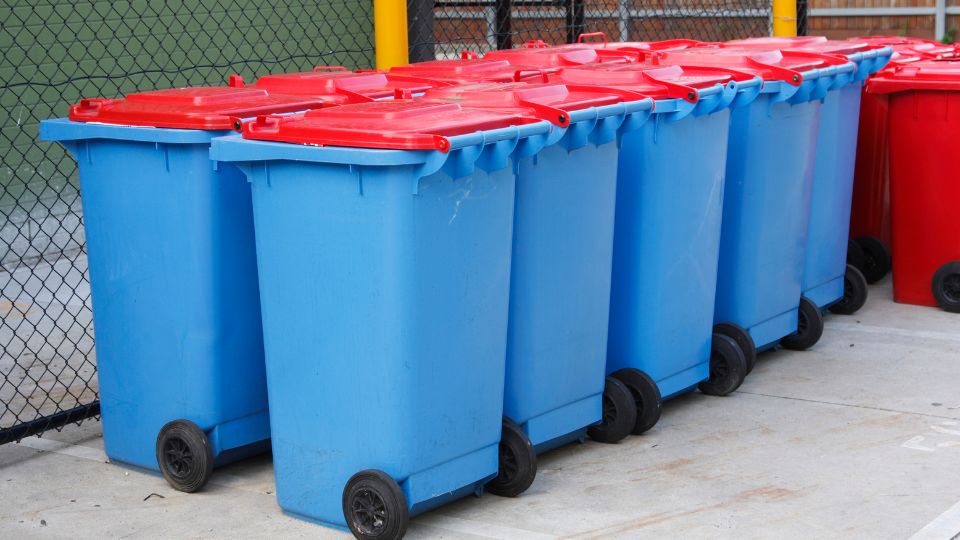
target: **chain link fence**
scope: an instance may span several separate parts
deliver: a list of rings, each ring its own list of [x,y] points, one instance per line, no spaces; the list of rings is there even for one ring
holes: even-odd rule
[[[318,64],[339,64],[354,68],[370,68],[373,63],[372,5],[369,1],[327,0],[312,2],[273,0],[229,1],[209,0],[133,1],[5,2],[0,9],[0,214],[0,444],[99,415],[94,338],[82,219],[75,162],[59,145],[37,141],[39,120],[67,115],[69,105],[84,97],[113,97],[140,91],[181,86],[223,84],[232,72],[251,78],[258,74],[309,69]]]
[[[0,10],[0,213],[0,444],[99,415],[94,336],[76,163],[59,145],[37,141],[39,120],[66,115],[69,105],[84,97],[116,97],[133,92],[182,86],[224,84],[229,74],[238,73],[250,79],[260,74],[306,70],[321,64],[360,68],[374,67],[372,2],[368,0],[321,0],[313,2],[286,0],[131,0],[125,1],[5,2]],[[516,46],[534,38],[553,43],[573,41],[582,33],[602,31],[610,40],[651,40],[683,37],[714,41],[770,33],[770,0],[411,0],[408,5],[411,61],[457,56],[463,50],[480,51]]]
[[[708,41],[724,40],[769,34],[771,26],[771,0],[438,0],[431,2],[411,0],[408,4],[411,61],[439,58],[453,58],[467,50],[479,52],[518,46],[529,40],[539,39],[552,44],[576,41],[580,34],[601,32],[610,41],[646,41],[679,38],[690,38]]]

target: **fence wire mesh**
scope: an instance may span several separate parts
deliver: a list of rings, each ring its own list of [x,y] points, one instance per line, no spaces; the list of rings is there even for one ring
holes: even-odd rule
[[[238,73],[251,78],[260,74],[305,70],[321,64],[367,69],[374,66],[372,1],[368,0],[322,0],[311,2],[288,0],[129,0],[125,1],[7,2],[0,6],[0,200],[0,405],[0,444],[99,415],[94,338],[82,213],[75,161],[58,145],[37,141],[39,120],[67,115],[68,107],[83,97],[116,97],[139,91],[183,86],[224,84],[229,74]],[[652,40],[685,37],[709,41],[769,34],[771,0],[410,0],[408,4],[410,61],[456,56],[463,50],[481,51],[516,46],[534,38],[552,43],[571,42],[581,33],[602,32],[611,40]]]
[[[84,97],[114,97],[133,92],[181,86],[224,84],[230,73],[247,75],[308,69],[316,64],[337,64],[366,69],[373,64],[372,4],[366,1],[332,0],[313,2],[265,0],[239,1],[198,0],[186,1],[133,0],[81,2],[6,2],[0,8],[0,217],[0,444],[99,414],[91,305],[76,163],[59,145],[37,141],[39,119],[66,116],[69,105]]]
[[[707,41],[724,40],[769,34],[771,21],[771,0],[437,0],[433,2],[410,0],[408,4],[410,27],[411,59],[446,58],[455,57],[465,50],[480,52],[518,46],[529,40],[539,39],[551,44],[577,41],[579,34],[600,32],[611,41],[646,41],[679,38],[689,38]]]

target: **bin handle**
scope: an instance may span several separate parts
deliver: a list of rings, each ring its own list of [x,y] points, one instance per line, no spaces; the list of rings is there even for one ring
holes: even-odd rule
[[[234,88],[241,88],[245,86],[244,80],[242,76],[238,74],[231,74],[228,78],[228,86]]]
[[[699,91],[695,88],[660,79],[653,76],[647,73],[643,72],[641,74],[644,80],[663,87],[667,89],[667,95],[671,98],[678,98],[691,103],[697,103],[699,100]]]
[[[540,103],[523,100],[518,100],[522,106],[530,108],[533,112],[532,116],[538,119],[548,121],[555,125],[562,128],[567,128],[570,124],[570,114],[565,110]]]
[[[596,32],[584,33],[579,34],[576,44],[584,43],[584,38],[602,37],[604,47],[606,47],[608,40],[605,32],[600,31]]]
[[[260,115],[254,121],[243,124],[243,131],[247,133],[278,133],[283,117],[275,115]]]
[[[77,104],[71,106],[69,114],[71,118],[76,117],[92,117],[97,115],[101,108],[113,104],[115,100],[104,98],[87,98],[82,100]]]
[[[413,95],[412,91],[407,88],[401,88],[399,87],[394,89],[394,99],[412,99]]]
[[[539,39],[529,40],[523,44],[522,48],[534,48],[532,49],[548,48],[550,45],[543,40]]]
[[[327,72],[327,71],[331,72],[348,71],[344,66],[335,65],[333,66],[317,66],[312,69],[312,72]]]
[[[746,57],[747,63],[752,67],[770,71],[774,77],[793,86],[800,86],[804,80],[802,73],[794,70],[761,62],[750,57]]]
[[[546,83],[549,82],[548,74],[547,70],[541,69],[519,69],[515,71],[513,78],[514,82],[521,82],[523,73],[527,73],[540,74],[542,82]]]
[[[479,59],[479,55],[477,52],[469,50],[463,50],[460,55],[461,60],[475,60]]]

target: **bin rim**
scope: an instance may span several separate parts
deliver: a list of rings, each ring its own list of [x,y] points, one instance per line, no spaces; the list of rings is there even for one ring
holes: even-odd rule
[[[899,64],[877,73],[866,82],[866,92],[876,94],[887,94],[911,91],[960,91],[960,61],[919,60],[915,62]]]
[[[62,142],[98,139],[171,144],[209,144],[211,139],[236,132],[230,129],[210,130],[123,125],[92,122],[77,122],[65,117],[60,118],[41,120],[39,138],[45,141]]]
[[[450,148],[446,152],[434,149],[393,149],[340,146],[319,146],[307,144],[271,141],[243,138],[242,134],[230,133],[211,139],[211,160],[223,162],[297,161],[341,165],[374,166],[378,167],[427,164],[436,155],[443,156],[455,151],[475,146],[482,146],[505,141],[511,141],[547,135],[557,129],[547,121],[539,121],[534,123],[510,126],[448,137]]]

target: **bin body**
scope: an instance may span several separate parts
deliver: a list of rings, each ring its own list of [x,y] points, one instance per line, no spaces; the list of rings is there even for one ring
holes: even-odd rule
[[[810,210],[804,266],[802,294],[823,309],[843,299],[849,227],[862,83],[858,81],[829,92],[822,102],[816,146]]]
[[[890,152],[889,156],[893,251],[897,254],[893,261],[894,301],[929,306],[937,305],[931,286],[935,272],[945,264],[960,260],[960,220],[955,203],[960,192],[955,158],[956,142],[960,132],[960,76],[953,62],[922,61],[879,74],[869,82],[868,91],[888,95],[890,107],[889,120]],[[956,295],[956,284],[949,284],[949,294]]]
[[[869,236],[882,240],[889,248],[891,244],[890,199],[888,156],[888,101],[885,95],[862,92],[861,106],[850,229],[850,238]],[[926,59],[957,57],[957,49],[953,46],[929,40],[899,36],[863,36],[852,40],[893,47],[890,65],[902,65]]]
[[[880,239],[888,246],[891,244],[889,190],[888,147],[888,104],[886,96],[871,94],[863,92],[861,96],[861,105],[855,163],[854,183],[851,206],[850,238],[869,236]]]
[[[634,65],[628,67],[604,66],[564,69],[551,77],[572,84],[604,84],[649,95],[656,100],[653,118],[638,129],[623,133],[620,146],[614,242],[614,258],[607,357],[608,374],[629,367],[646,373],[658,386],[662,396],[669,397],[689,389],[708,379],[725,167],[730,113],[729,107],[736,102],[747,103],[759,93],[761,82],[757,77],[732,70]]]
[[[510,156],[524,128],[480,129],[480,124],[439,150],[394,150],[308,146],[230,138],[215,141],[212,156],[217,160],[240,161],[252,184],[278,502],[286,513],[337,527],[345,526],[340,497],[349,478],[360,470],[380,469],[399,482],[412,515],[476,490],[497,474],[502,412],[515,185]],[[408,120],[405,100],[343,107],[344,125],[383,126],[396,106],[393,127]],[[327,132],[316,143],[348,144]],[[314,125],[328,130],[330,117],[323,116]],[[429,123],[432,112],[416,117],[411,121]],[[543,133],[549,128],[542,121],[531,128]]]
[[[804,272],[803,295],[823,309],[843,299],[850,220],[853,197],[858,133],[863,85],[869,75],[881,69],[889,60],[894,50],[884,46],[869,46],[865,43],[828,41],[810,48],[842,54],[857,65],[857,71],[849,77],[838,77],[823,100],[817,139],[810,216]]]
[[[624,368],[640,369],[656,382],[663,397],[667,398],[689,389],[708,378],[724,190],[723,183],[731,110],[725,109],[714,113],[687,117],[675,122],[664,121],[658,114],[637,132],[625,135],[622,143],[617,198],[613,285],[607,370],[612,373]],[[657,110],[669,110],[665,103],[657,102]]]
[[[854,72],[855,65],[832,55],[729,46],[712,46],[661,53],[663,63],[722,66],[755,72],[764,78],[763,91],[753,102],[732,112],[726,170],[717,289],[714,323],[736,323],[749,332],[758,350],[774,347],[780,339],[797,332],[809,219],[816,140],[820,114],[820,103],[839,74]]]
[[[782,338],[795,332],[801,291],[812,185],[814,154],[820,107],[819,101],[804,101],[799,103],[775,102],[774,93],[763,93],[751,105],[735,110],[732,115],[726,175],[715,315],[715,322],[734,322],[747,329],[759,350],[773,346]]]
[[[731,46],[766,49],[771,47],[828,54],[841,55],[857,65],[856,71],[836,76],[822,102],[816,145],[802,290],[802,294],[823,309],[843,299],[850,212],[853,188],[861,89],[865,78],[885,65],[893,52],[889,47],[857,41],[830,41],[820,37],[772,37],[768,38],[752,38],[730,42]]]
[[[208,155],[210,138],[224,132],[102,125],[62,120],[45,123],[43,138],[62,141],[78,161],[96,339],[97,364],[105,451],[111,461],[157,470],[155,448],[158,432],[168,421],[189,419],[208,433],[215,455],[270,438],[250,194],[244,175],[231,163],[214,169]]]
[[[595,108],[571,113],[577,118],[559,141],[519,161],[513,253],[504,415],[519,423],[539,452],[584,435],[587,427],[601,420],[607,345],[618,155],[617,131],[624,118],[622,106],[619,114],[599,113]],[[578,137],[579,132],[591,132],[592,142]]]
[[[190,420],[206,434],[216,466],[268,447],[269,431],[251,202],[244,175],[233,164],[215,168],[208,155],[211,139],[240,125],[240,118],[271,112],[284,113],[321,105],[316,100],[270,94],[263,90],[243,88],[238,77],[231,77],[231,86],[182,88],[131,94],[122,99],[86,99],[70,108],[70,118],[41,122],[41,138],[61,142],[77,159],[87,244],[105,451],[112,461],[158,471],[157,436],[169,421]]]
[[[504,414],[522,428],[539,453],[584,436],[588,427],[602,420],[602,395],[604,391],[618,159],[618,134],[621,128],[635,130],[648,118],[654,102],[635,93],[586,88],[571,91],[555,83],[488,83],[430,90],[424,97],[429,100],[451,100],[468,107],[492,108],[513,107],[553,111],[544,117],[562,114],[569,118],[567,126],[555,126],[553,135],[540,150],[529,149],[518,157],[516,204],[504,402]]]

